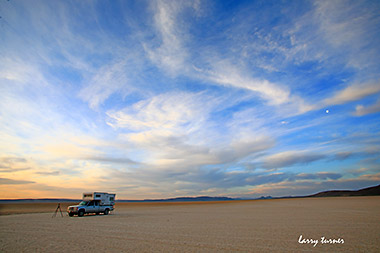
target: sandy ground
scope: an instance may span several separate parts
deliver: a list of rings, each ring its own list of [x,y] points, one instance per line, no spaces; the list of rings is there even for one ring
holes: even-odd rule
[[[56,204],[38,208],[38,204],[33,204],[38,211],[45,210],[49,213],[39,213],[0,215],[0,252],[151,252],[380,252],[380,196],[369,197],[319,198],[247,201],[187,204],[152,204],[148,203],[130,204],[117,204],[115,211],[109,215],[91,215],[83,217],[52,217]],[[344,239],[344,244],[322,244],[321,236],[330,239]],[[320,241],[314,248],[312,243],[298,243],[300,235],[305,239],[311,239]],[[0,213],[12,213],[2,204]],[[13,213],[17,210],[13,207]]]

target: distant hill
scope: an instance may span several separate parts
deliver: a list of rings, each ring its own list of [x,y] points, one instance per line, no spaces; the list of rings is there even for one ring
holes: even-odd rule
[[[371,196],[380,195],[380,185],[376,186],[370,187],[354,191],[350,190],[335,190],[320,192],[312,195],[304,196],[290,196],[278,197],[264,196],[255,199],[271,199],[294,198],[322,197],[330,197],[353,196]],[[202,201],[224,201],[243,200],[239,198],[221,197],[199,196],[197,197],[182,197],[163,199],[155,199],[133,200],[124,200],[116,199],[116,202],[179,202]],[[60,203],[69,202],[78,203],[82,200],[78,199],[63,199],[43,198],[41,199],[0,199],[0,203]]]
[[[198,197],[181,197],[165,199],[155,199],[133,200],[122,200],[116,199],[116,202],[177,202],[198,201],[222,201],[239,200],[237,199],[226,197],[216,197],[204,196],[200,196]],[[42,199],[0,199],[0,203],[44,203],[75,202],[79,203],[82,200],[76,199],[54,199],[44,198]]]
[[[365,188],[358,190],[354,191],[348,190],[335,190],[320,192],[312,195],[306,196],[304,197],[329,197],[348,196],[371,196],[380,195],[380,185],[377,186]]]
[[[260,200],[265,199],[273,199],[273,197],[271,196],[261,196],[260,198],[256,198]]]
[[[119,202],[178,202],[197,201],[224,201],[237,200],[237,199],[226,197],[216,197],[204,196],[200,196],[198,197],[181,197],[165,199],[154,199],[134,200],[116,200]]]

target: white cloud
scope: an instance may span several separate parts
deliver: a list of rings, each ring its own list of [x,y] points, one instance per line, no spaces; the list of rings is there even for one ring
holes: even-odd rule
[[[232,128],[225,122],[214,122],[210,117],[210,113],[217,108],[227,106],[217,98],[209,96],[203,93],[191,93],[177,92],[158,95],[149,99],[141,101],[131,106],[118,111],[108,111],[109,124],[124,133],[120,135],[123,140],[134,145],[143,157],[144,163],[148,164],[152,169],[176,171],[193,170],[205,165],[215,165],[234,162],[251,155],[273,147],[275,141],[261,133],[256,133],[254,136]],[[213,131],[223,129],[225,127],[225,132]]]
[[[192,1],[153,1],[151,7],[154,12],[154,22],[158,35],[158,39],[153,45],[145,44],[145,49],[150,59],[156,64],[161,67],[171,75],[183,74],[186,70],[187,66],[188,54],[184,41],[187,33],[187,27],[183,25],[178,18],[182,11],[190,7],[195,10],[199,9],[199,5],[190,3]]]
[[[363,116],[369,114],[376,113],[380,112],[380,99],[378,99],[375,103],[371,105],[366,107],[362,105],[360,105],[356,106],[354,114],[356,116]]]
[[[201,93],[173,92],[155,96],[138,102],[119,111],[107,111],[109,119],[107,123],[120,133],[121,140],[133,144],[142,159],[146,163],[162,165],[170,166],[174,163],[179,164],[183,157],[198,157],[196,159],[205,160],[202,157],[204,153],[208,153],[207,147],[202,146],[203,139],[208,133],[206,122],[209,116],[211,109],[215,106],[209,97]]]
[[[290,88],[284,84],[271,82],[265,79],[261,79],[252,77],[249,70],[247,70],[245,66],[241,64],[233,64],[227,60],[219,60],[214,57],[208,64],[211,70],[205,70],[198,68],[194,68],[197,72],[198,78],[215,85],[218,85],[251,91],[258,97],[262,99],[267,105],[276,107],[275,109],[283,114],[292,115],[302,114],[315,109],[315,106],[308,103],[301,97],[292,93]]]
[[[358,100],[370,95],[372,95],[380,92],[380,83],[378,82],[369,82],[367,83],[356,83],[349,86],[337,92],[331,97],[324,100],[323,103],[325,105],[337,105]]]
[[[269,103],[274,105],[278,105],[289,102],[290,98],[290,92],[288,88],[270,82],[266,80],[261,80],[247,77],[236,68],[232,64],[223,62],[225,63],[214,63],[215,70],[208,73],[209,75],[207,78],[218,84],[240,88],[250,90],[256,92],[265,100],[269,101]]]
[[[201,124],[205,119],[213,106],[211,102],[201,101],[207,98],[200,94],[180,92],[178,93],[170,93],[158,95],[148,99],[135,103],[133,106],[127,107],[119,111],[108,111],[107,114],[110,118],[109,125],[118,128],[125,128],[129,130],[140,131],[147,131],[154,130],[167,131],[171,133],[186,131],[185,133],[193,131],[201,127]]]

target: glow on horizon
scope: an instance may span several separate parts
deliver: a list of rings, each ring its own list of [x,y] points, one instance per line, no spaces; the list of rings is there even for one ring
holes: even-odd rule
[[[0,1],[0,182],[1,198],[80,198],[83,191],[114,191],[120,199],[163,198],[200,195],[242,197],[304,195],[331,189],[357,189],[380,184],[380,66],[378,58],[380,54],[380,3],[372,1],[284,1],[139,1],[24,1]]]

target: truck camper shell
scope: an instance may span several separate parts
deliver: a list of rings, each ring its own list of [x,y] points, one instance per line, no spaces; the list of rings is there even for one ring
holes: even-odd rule
[[[92,192],[88,193],[83,193],[83,201],[93,201],[91,200],[99,201],[99,206],[108,205],[114,206],[115,202],[115,195],[117,194],[112,194],[101,192]]]

